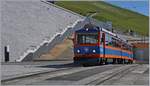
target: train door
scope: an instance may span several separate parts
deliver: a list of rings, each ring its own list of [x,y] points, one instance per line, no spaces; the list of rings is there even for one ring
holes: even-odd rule
[[[105,58],[105,33],[102,33],[102,37],[103,43],[102,41],[103,51],[103,58]]]
[[[100,51],[101,51],[102,56],[100,57],[102,57],[101,61],[102,63],[106,63],[107,61],[107,59],[105,57],[105,33],[102,33],[101,38],[101,43],[102,47]]]

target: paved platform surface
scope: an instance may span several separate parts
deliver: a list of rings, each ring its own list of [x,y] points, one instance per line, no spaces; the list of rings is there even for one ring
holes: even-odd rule
[[[29,75],[39,73],[48,71],[52,71],[65,68],[66,65],[72,64],[72,61],[42,61],[40,62],[25,62],[17,63],[13,62],[7,63],[1,63],[1,79],[3,80],[17,77]]]
[[[86,67],[78,66],[73,64],[72,61],[43,61],[41,62],[33,62],[13,63],[2,63],[2,79],[7,79],[20,76],[23,76],[36,73],[48,71],[48,73],[40,74],[32,76],[20,78],[18,78],[6,81],[2,81],[2,85],[140,85],[149,86],[149,64],[115,64],[103,65]]]

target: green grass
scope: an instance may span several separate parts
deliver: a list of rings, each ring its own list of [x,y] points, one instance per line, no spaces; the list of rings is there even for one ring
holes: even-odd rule
[[[86,16],[88,12],[93,11],[98,11],[97,15],[96,15],[92,17],[94,18],[101,21],[105,22],[108,21],[112,21],[113,25],[116,29],[121,29],[123,31],[128,31],[126,30],[131,29],[136,32],[142,35],[148,35],[149,31],[149,20],[148,16],[145,16],[141,14],[125,9],[115,6],[112,5],[104,2],[102,1],[97,1],[99,2],[93,1],[59,1],[55,3],[55,4],[65,8],[71,10],[84,16]]]

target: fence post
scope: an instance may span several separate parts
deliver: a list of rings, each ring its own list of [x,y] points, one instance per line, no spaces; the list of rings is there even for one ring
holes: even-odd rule
[[[5,58],[5,62],[8,62],[9,60],[9,45],[8,45],[4,47],[4,52]]]

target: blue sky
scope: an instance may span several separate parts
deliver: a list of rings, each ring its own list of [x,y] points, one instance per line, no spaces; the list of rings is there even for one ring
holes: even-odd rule
[[[106,0],[105,2],[118,6],[124,8],[137,12],[144,15],[149,16],[149,1],[147,0],[131,0],[133,1],[129,0],[131,1],[127,0],[129,1],[121,0],[123,1],[119,0],[114,0],[116,1],[112,0]]]

